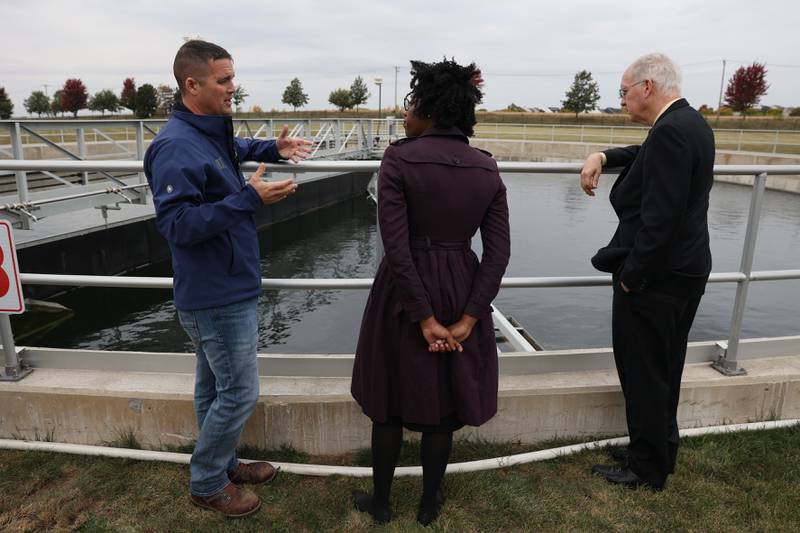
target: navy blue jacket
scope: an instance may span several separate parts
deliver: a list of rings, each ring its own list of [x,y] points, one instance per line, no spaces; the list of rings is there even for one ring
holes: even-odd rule
[[[172,254],[175,306],[182,310],[196,310],[230,304],[260,295],[260,255],[254,212],[264,204],[255,189],[247,183],[239,167],[239,160],[274,162],[280,159],[274,140],[264,141],[234,137],[231,117],[196,115],[180,104],[148,148],[144,160],[144,169],[154,197],[157,229],[168,241]]]

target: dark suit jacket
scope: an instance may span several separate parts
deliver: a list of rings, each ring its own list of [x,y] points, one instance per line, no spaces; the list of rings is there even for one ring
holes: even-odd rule
[[[607,167],[625,167],[611,189],[610,201],[619,219],[619,225],[609,244],[602,252],[609,253],[621,249],[619,265],[612,271],[629,289],[640,291],[659,284],[679,284],[701,293],[712,267],[707,220],[710,190],[712,186],[715,145],[713,132],[703,117],[683,99],[678,99],[660,116],[641,145],[606,150]]]

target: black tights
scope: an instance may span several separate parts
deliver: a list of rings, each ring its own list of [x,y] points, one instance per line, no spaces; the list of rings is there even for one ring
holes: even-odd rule
[[[371,444],[373,471],[373,503],[380,508],[387,508],[393,475],[398,459],[402,443],[402,426],[398,423],[373,423]],[[421,506],[427,509],[432,509],[436,506],[437,494],[451,453],[453,433],[449,432],[438,433],[422,432],[420,457],[423,470],[423,491]]]

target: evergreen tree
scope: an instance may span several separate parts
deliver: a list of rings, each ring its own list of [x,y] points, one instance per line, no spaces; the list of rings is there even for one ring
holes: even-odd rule
[[[566,99],[562,101],[563,109],[574,112],[577,118],[578,114],[596,109],[600,97],[598,84],[594,81],[590,72],[583,70],[576,74],[572,85],[565,95]]]
[[[40,119],[42,114],[43,113],[47,114],[50,110],[50,101],[43,91],[33,91],[30,95],[24,102],[24,107],[29,114],[33,114],[36,113]]]
[[[144,84],[138,88],[135,98],[135,114],[137,118],[149,118],[153,116],[158,106],[157,94],[155,88],[150,84]]]
[[[366,103],[370,95],[369,91],[362,78],[359,76],[355,78],[350,88],[351,106],[355,106],[357,111],[359,105]]]
[[[60,88],[54,94],[50,104],[50,109],[54,116],[58,114],[63,114],[64,110],[61,103],[61,99],[63,92]]]
[[[295,111],[308,103],[308,95],[303,92],[302,84],[298,78],[294,78],[286,88],[282,97],[282,102],[285,104],[291,105]]]
[[[14,106],[12,102],[6,92],[4,87],[0,87],[0,119],[9,119],[12,115]]]

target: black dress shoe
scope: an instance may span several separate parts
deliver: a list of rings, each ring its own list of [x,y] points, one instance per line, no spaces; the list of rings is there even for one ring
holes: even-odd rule
[[[624,486],[628,488],[634,489],[638,487],[643,487],[658,493],[664,489],[664,484],[656,484],[641,478],[627,466],[616,464],[612,465],[596,465],[592,467],[592,472],[601,476],[609,482],[615,484]]]
[[[607,448],[607,450],[610,456],[614,461],[622,463],[627,463],[628,459],[628,450],[626,446],[615,446]]]
[[[370,514],[375,522],[379,524],[383,524],[388,523],[391,519],[391,513],[388,504],[385,506],[376,505],[373,499],[372,495],[360,490],[355,490],[351,492],[355,509],[361,512],[366,512]]]

